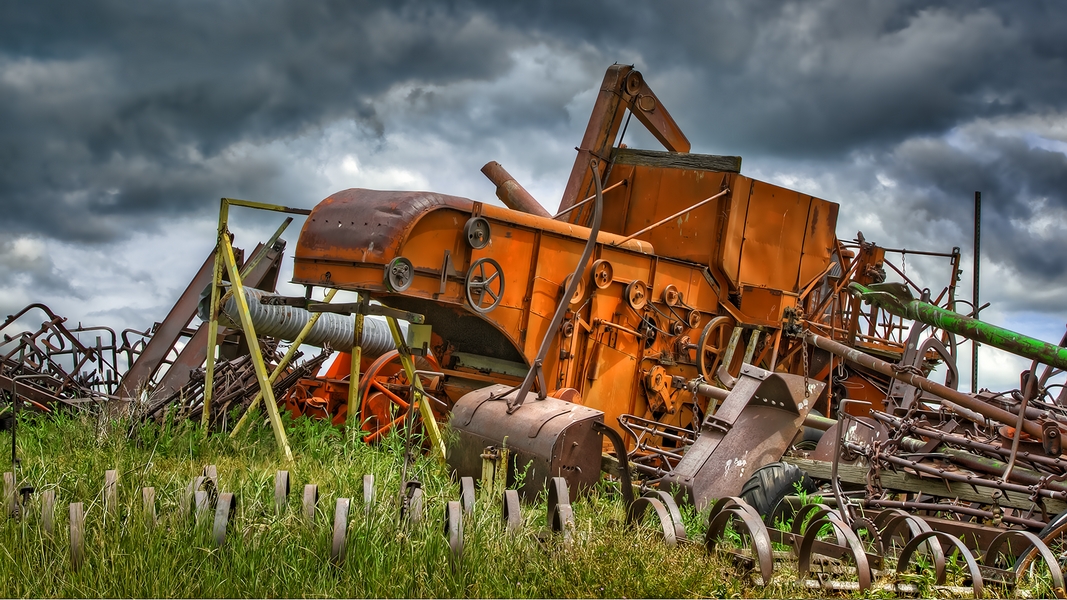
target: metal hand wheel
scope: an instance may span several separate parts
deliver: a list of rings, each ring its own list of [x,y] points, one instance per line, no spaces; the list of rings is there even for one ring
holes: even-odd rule
[[[503,296],[505,284],[502,269],[499,263],[490,258],[482,258],[472,264],[467,274],[465,285],[466,297],[471,308],[477,312],[484,314],[490,312],[498,306]]]

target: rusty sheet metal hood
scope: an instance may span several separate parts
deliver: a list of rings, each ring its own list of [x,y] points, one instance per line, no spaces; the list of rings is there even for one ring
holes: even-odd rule
[[[412,191],[386,191],[352,188],[331,195],[316,206],[305,222],[296,247],[295,258],[298,263],[307,260],[384,263],[398,255],[400,246],[406,238],[406,234],[425,213],[440,207],[448,207],[469,212],[474,204],[470,199],[430,192]],[[296,281],[296,283],[316,284],[320,281]]]

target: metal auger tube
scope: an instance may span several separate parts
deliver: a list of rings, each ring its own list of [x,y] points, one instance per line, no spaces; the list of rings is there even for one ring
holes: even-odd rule
[[[866,286],[856,283],[851,283],[848,290],[856,297],[869,302],[895,315],[917,321],[1000,349],[1057,368],[1067,370],[1067,348],[1062,347],[969,317],[914,298],[906,286],[894,283]]]
[[[271,294],[260,290],[244,287],[245,296],[257,335],[272,337],[288,341],[294,340],[311,317],[313,313],[299,307],[261,304],[260,299]],[[303,344],[322,348],[325,344],[336,350],[347,351],[352,348],[354,337],[354,321],[353,317],[332,313],[322,313]],[[378,357],[396,348],[385,317],[365,316],[362,337],[362,352],[364,356]],[[240,320],[235,299],[231,296],[223,306],[220,318],[225,325],[240,329]],[[207,302],[202,301],[197,309],[201,319],[207,319]],[[407,323],[399,322],[402,335],[407,336]]]

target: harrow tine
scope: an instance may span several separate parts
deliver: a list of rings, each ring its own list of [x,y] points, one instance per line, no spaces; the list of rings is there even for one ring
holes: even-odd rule
[[[886,554],[887,555],[901,526],[906,525],[907,532],[910,536],[905,544],[912,539],[921,534],[932,530],[927,522],[901,509],[889,509],[875,518],[876,525],[884,521],[880,531]],[[944,550],[940,544],[927,541],[926,546],[934,564],[935,570],[944,570],[945,560]]]
[[[799,549],[798,564],[798,581],[803,581],[810,571],[812,553],[821,554],[839,548],[845,552],[851,553],[855,562],[859,583],[859,590],[870,590],[873,574],[862,543],[852,529],[838,517],[836,511],[827,511],[810,523],[805,532]],[[838,539],[844,539],[846,544],[816,544],[819,533],[824,525],[830,525],[837,533]]]
[[[771,540],[765,524],[750,506],[736,498],[723,498],[713,508],[714,516],[710,517],[707,531],[705,535],[705,548],[710,553],[714,553],[719,542],[724,533],[727,526],[731,521],[739,520],[747,531],[755,554],[755,558],[759,566],[763,585],[769,585],[773,574],[774,563]]]
[[[972,586],[976,598],[981,598],[984,585],[982,574],[978,564],[973,555],[963,542],[957,538],[945,532],[931,530],[923,532],[911,539],[901,552],[897,566],[898,575],[908,566],[915,551],[921,543],[932,539],[938,542],[947,542],[953,545],[964,559],[971,574]],[[936,572],[936,581],[938,585],[944,585],[946,578],[946,572],[943,564]]]
[[[104,511],[105,515],[114,517],[118,510],[118,475],[117,470],[112,469],[105,472],[105,479],[103,499],[104,499]]]
[[[348,523],[348,519],[350,507],[350,498],[342,498],[336,499],[332,532],[331,561],[336,565],[342,564],[345,560],[347,540]]]
[[[142,500],[143,514],[146,522],[149,528],[154,528],[157,522],[156,506],[155,491],[155,487],[142,487]]]
[[[364,514],[368,515],[372,512],[375,496],[375,478],[373,474],[365,474],[363,477],[363,496]]]
[[[521,528],[522,524],[521,505],[519,495],[517,490],[509,489],[504,491],[502,498],[502,516],[506,526],[507,533],[512,536]]]
[[[47,536],[51,537],[54,533],[55,507],[55,490],[50,489],[42,492],[41,499],[41,523],[42,529]]]
[[[183,498],[182,509],[183,514],[192,514],[196,507],[196,492],[201,491],[204,481],[204,477],[198,476],[192,479],[187,487]]]
[[[288,502],[288,495],[291,490],[289,472],[286,470],[280,470],[276,472],[275,481],[275,490],[274,494],[275,504],[275,510],[276,516],[281,517],[284,512]]]
[[[572,508],[569,503],[556,504],[553,511],[549,515],[551,531],[562,534],[563,543],[565,547],[569,549],[573,543],[574,532],[576,527]]]
[[[401,508],[401,516],[403,521],[410,525],[417,523],[422,520],[424,504],[424,492],[419,481],[408,481],[404,490],[404,496]]]
[[[547,510],[550,521],[556,512],[555,507],[559,504],[570,504],[570,498],[568,485],[566,481],[563,477],[553,477],[549,482],[548,489]]]
[[[463,517],[464,511],[461,502],[457,501],[450,501],[446,503],[444,523],[444,531],[450,550],[450,565],[453,570],[459,565],[462,559],[464,548],[463,523]]]
[[[1053,591],[1060,597],[1064,596],[1065,585],[1062,570],[1056,557],[1048,546],[1036,535],[1027,531],[1019,530],[1008,530],[996,536],[990,543],[980,561],[980,565],[984,567],[996,567],[996,562],[1001,555],[1010,556],[1014,561],[1014,571],[1016,585],[1025,570],[1029,567],[1036,555],[1040,555],[1048,567],[1052,584]],[[1021,538],[1024,544],[1021,552],[1015,552],[1011,547],[1010,541],[1014,538]],[[1007,553],[1001,549],[1007,544]]]
[[[207,492],[202,490],[197,490],[194,495],[194,508],[193,513],[194,519],[197,524],[201,523],[210,510],[210,498]]]
[[[69,504],[70,557],[71,570],[77,571],[82,566],[84,559],[84,550],[85,516],[83,503],[79,502]]]
[[[302,499],[303,516],[309,524],[314,522],[317,504],[319,496],[317,484],[306,484],[304,488]]]
[[[666,508],[673,522],[675,539],[680,542],[686,540],[686,530],[677,504],[673,496],[664,490],[654,489],[646,492],[643,496],[657,498]]]
[[[6,511],[9,517],[13,517],[18,513],[15,485],[15,478],[13,472],[5,472],[3,475],[3,500]]]
[[[236,510],[237,500],[236,496],[232,493],[225,492],[220,494],[218,499],[213,526],[213,536],[216,546],[220,548],[224,544],[229,524]]]
[[[651,507],[656,515],[662,530],[664,542],[670,547],[675,547],[677,543],[674,521],[667,508],[659,498],[643,496],[635,499],[627,513],[627,524],[631,526],[640,525],[648,507]]]
[[[460,499],[464,514],[469,516],[474,514],[475,506],[475,486],[473,477],[461,477],[460,482],[461,492]]]

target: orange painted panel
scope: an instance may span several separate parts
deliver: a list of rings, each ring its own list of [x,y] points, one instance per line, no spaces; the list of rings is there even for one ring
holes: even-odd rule
[[[829,264],[834,245],[839,205],[835,203],[812,197],[811,204],[804,239],[803,250],[797,287],[801,289],[813,279],[821,274]]]

